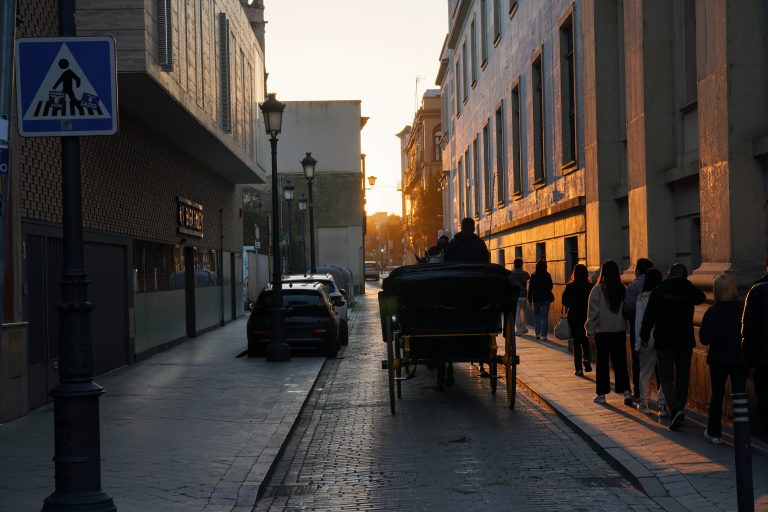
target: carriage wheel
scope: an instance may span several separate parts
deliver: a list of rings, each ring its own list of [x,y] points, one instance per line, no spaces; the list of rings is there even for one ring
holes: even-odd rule
[[[505,354],[504,358],[505,374],[505,379],[507,395],[507,402],[510,409],[514,409],[515,405],[516,393],[516,344],[515,333],[510,329],[507,336],[505,338]]]
[[[390,404],[392,414],[395,414],[395,386],[394,353],[394,345],[398,340],[394,336],[391,340],[387,341],[387,363],[388,380]]]
[[[491,390],[491,394],[495,397],[497,389],[498,371],[498,365],[497,358],[494,357],[489,360],[490,379]]]

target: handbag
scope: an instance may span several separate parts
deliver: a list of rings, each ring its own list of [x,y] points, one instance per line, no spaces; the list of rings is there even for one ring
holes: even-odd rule
[[[562,340],[567,340],[571,338],[571,330],[567,318],[566,311],[562,310],[560,318],[554,329],[554,334],[557,339]]]

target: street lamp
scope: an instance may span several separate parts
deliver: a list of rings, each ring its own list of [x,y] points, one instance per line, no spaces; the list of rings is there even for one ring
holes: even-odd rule
[[[373,187],[374,186],[377,179],[377,177],[375,176],[369,176],[367,179],[370,186],[371,187]]]
[[[301,213],[301,232],[302,236],[301,251],[301,272],[304,272],[306,269],[306,259],[305,236],[304,213],[307,209],[308,201],[303,193],[298,201],[299,210]]]
[[[291,271],[291,228],[291,202],[294,196],[295,187],[291,183],[289,179],[283,187],[284,199],[288,202],[287,213],[287,248],[286,252],[287,268],[289,274]]]
[[[312,186],[317,160],[311,156],[311,152],[307,152],[305,158],[301,160],[304,173],[308,183],[309,207],[310,233],[310,267],[311,273],[316,273],[315,245],[314,236],[313,198],[312,200]]]
[[[282,287],[279,240],[278,180],[277,171],[277,136],[281,131],[282,117],[285,105],[276,99],[276,94],[267,94],[267,100],[262,103],[260,107],[264,117],[266,133],[270,136],[272,165],[271,187],[272,209],[272,224],[273,282],[271,315],[272,330],[270,342],[266,348],[266,360],[271,361],[290,361],[290,348],[285,340],[284,331],[284,315],[282,295]],[[255,354],[255,347],[248,352],[252,358]]]

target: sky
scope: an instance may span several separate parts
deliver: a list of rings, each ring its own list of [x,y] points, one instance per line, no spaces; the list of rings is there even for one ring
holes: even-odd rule
[[[382,2],[371,0],[265,0],[266,36],[266,66],[269,92],[276,92],[280,101],[319,100],[362,100],[362,115],[370,118],[362,133],[362,151],[366,156],[366,175],[378,177],[375,184],[366,194],[368,214],[383,211],[401,215],[401,198],[396,189],[400,174],[400,145],[396,134],[412,122],[415,111],[418,78],[418,99],[429,88],[438,88],[434,84],[438,72],[440,52],[448,27],[447,0],[389,0]]]

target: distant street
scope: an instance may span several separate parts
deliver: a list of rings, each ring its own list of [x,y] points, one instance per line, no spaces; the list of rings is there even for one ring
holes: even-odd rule
[[[294,431],[254,511],[329,510],[461,510],[572,511],[661,510],[654,502],[630,485],[561,420],[519,389],[516,410],[507,410],[503,392],[491,397],[488,379],[480,379],[477,367],[458,363],[456,385],[440,394],[433,389],[435,374],[420,366],[415,379],[403,383],[403,396],[395,416],[390,415],[385,371],[380,368],[386,347],[381,338],[376,294],[380,289],[379,283],[366,281],[366,299],[358,306],[348,347],[336,359],[326,363]]]

